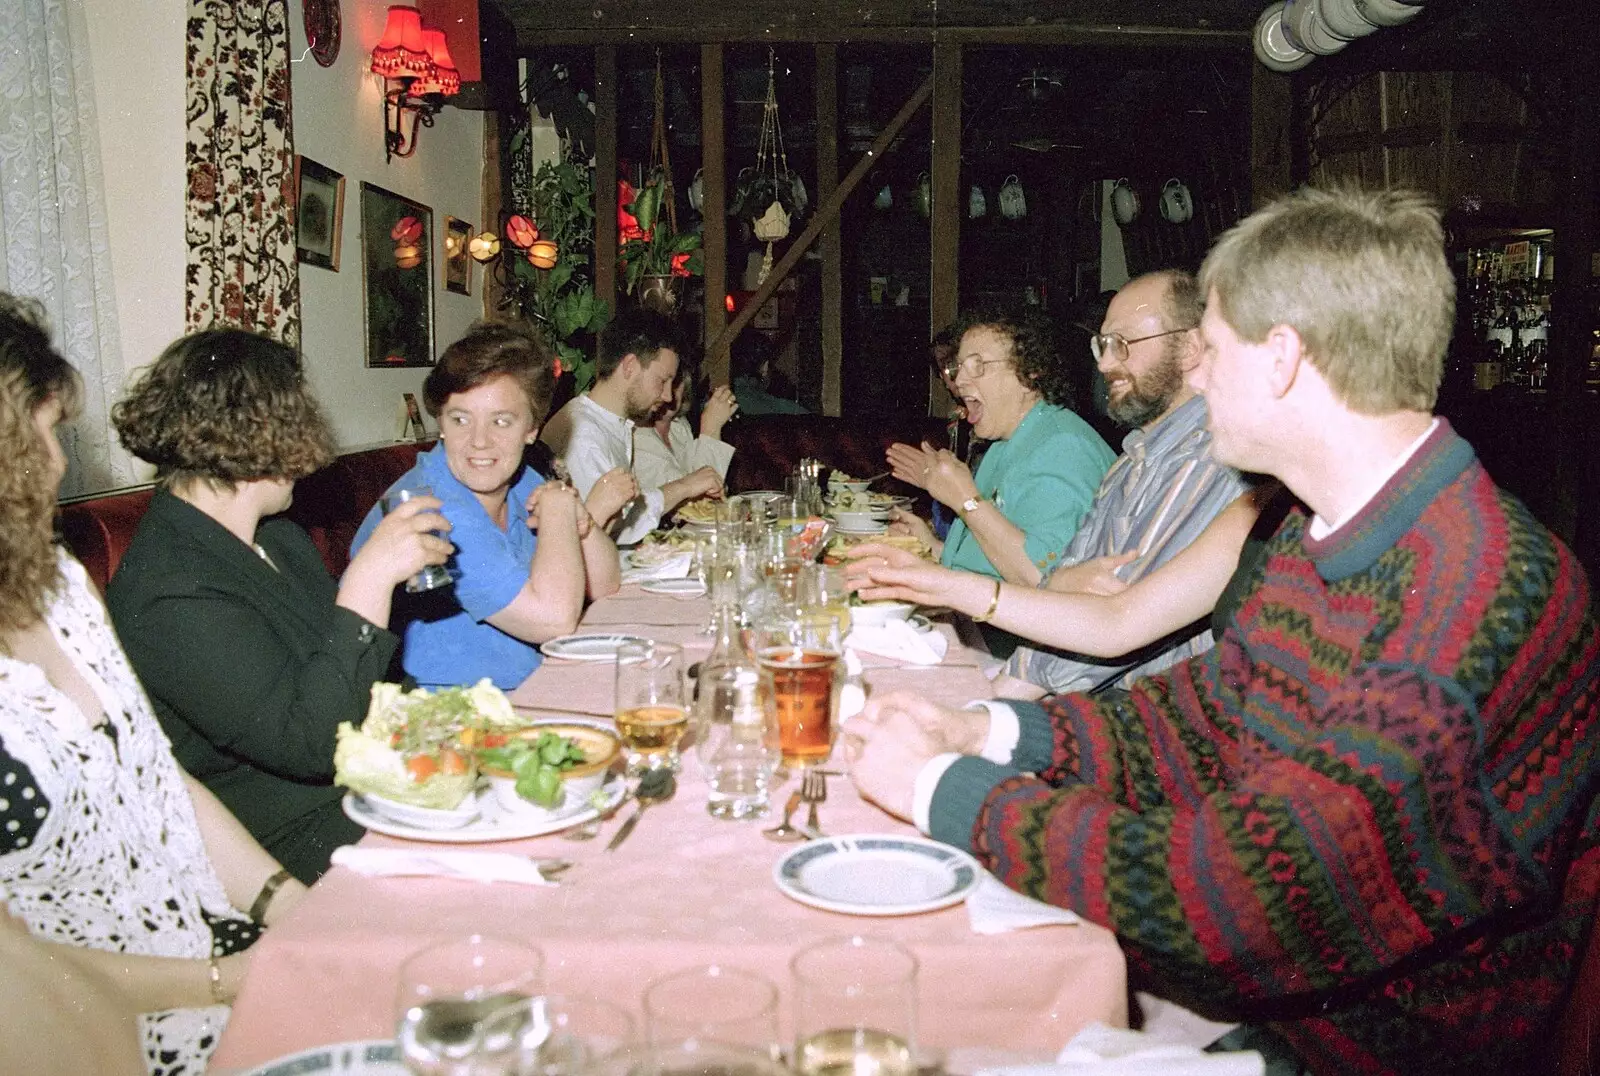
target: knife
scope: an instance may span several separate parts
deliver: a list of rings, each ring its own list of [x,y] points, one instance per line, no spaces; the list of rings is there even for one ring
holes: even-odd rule
[[[635,794],[637,805],[635,810],[623,823],[605,847],[608,852],[616,849],[631,833],[645,811],[651,804],[670,799],[675,792],[675,777],[671,770],[650,770],[640,778]]]

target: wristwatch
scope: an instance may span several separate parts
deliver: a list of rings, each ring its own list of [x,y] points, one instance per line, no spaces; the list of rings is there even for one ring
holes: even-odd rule
[[[976,510],[983,502],[983,498],[980,495],[966,499],[960,507],[962,514],[967,514]]]

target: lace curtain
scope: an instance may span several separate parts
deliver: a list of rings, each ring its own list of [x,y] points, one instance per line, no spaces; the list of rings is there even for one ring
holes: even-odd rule
[[[79,0],[0,0],[0,143],[0,290],[39,299],[49,312],[56,345],[80,371],[84,386],[84,410],[61,434],[70,465],[60,493],[65,496],[101,491],[137,482],[135,468],[110,429],[107,406],[121,390],[122,372],[85,17]]]
[[[189,0],[187,26],[187,209],[186,326],[190,331],[224,323],[260,331],[297,348],[300,336],[298,273],[292,216],[293,152],[291,135],[288,10],[286,0]]]

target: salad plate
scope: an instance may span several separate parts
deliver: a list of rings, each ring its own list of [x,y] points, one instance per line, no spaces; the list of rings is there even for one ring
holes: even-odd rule
[[[311,1073],[325,1073],[331,1076],[405,1076],[409,1071],[403,1063],[396,1043],[391,1040],[364,1040],[317,1047],[282,1057],[245,1071],[240,1076],[300,1076]]]
[[[569,661],[614,662],[621,646],[630,643],[644,643],[649,641],[641,636],[621,633],[578,633],[559,637],[540,644],[540,649],[545,656]]]
[[[371,808],[397,823],[420,829],[437,830],[453,829],[468,824],[479,816],[479,806],[475,795],[469,795],[455,808],[447,809],[433,808],[409,804],[367,792],[363,797]]]
[[[426,828],[400,822],[376,808],[362,794],[348,793],[343,800],[344,814],[371,831],[397,838],[440,843],[476,843],[517,840],[550,834],[590,821],[616,805],[626,793],[626,782],[614,776],[601,788],[604,798],[599,808],[586,800],[550,811],[530,804],[514,813],[503,810],[492,793],[480,789],[476,792],[478,815],[475,820],[451,829]]]
[[[773,866],[773,881],[783,893],[798,902],[824,910],[864,916],[891,916],[915,914],[942,909],[963,902],[979,884],[983,874],[973,857],[947,845],[917,836],[860,834],[814,840],[790,851]]]

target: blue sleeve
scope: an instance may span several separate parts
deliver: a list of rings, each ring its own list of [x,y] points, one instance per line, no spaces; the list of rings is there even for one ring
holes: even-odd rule
[[[506,531],[497,528],[470,492],[463,497],[448,496],[443,512],[453,526],[449,536],[457,549],[449,564],[456,576],[456,600],[468,614],[481,623],[512,604],[529,577],[536,540],[527,527],[526,499],[544,480],[528,468],[509,493]]]

